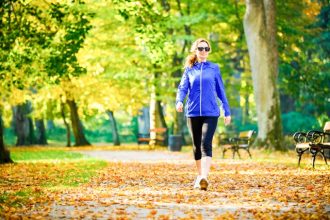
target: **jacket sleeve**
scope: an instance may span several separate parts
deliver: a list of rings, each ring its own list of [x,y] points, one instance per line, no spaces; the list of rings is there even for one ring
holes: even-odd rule
[[[225,116],[230,116],[231,114],[230,109],[227,98],[226,97],[225,90],[223,82],[221,75],[220,69],[218,65],[216,65],[216,74],[215,72],[216,78],[216,91],[218,98],[221,100],[222,104],[222,108],[223,106]]]
[[[180,102],[184,103],[183,102],[188,92],[189,86],[189,78],[187,73],[187,69],[185,69],[184,73],[181,79],[180,83],[178,87],[176,98],[176,105],[179,101]]]

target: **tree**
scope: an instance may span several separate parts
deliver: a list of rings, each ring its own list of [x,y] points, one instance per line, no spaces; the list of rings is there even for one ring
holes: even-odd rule
[[[45,29],[42,21],[44,17],[38,9],[30,5],[24,6],[20,2],[12,1],[3,1],[1,8],[1,48],[1,76],[3,85],[2,89],[7,90],[8,94],[18,91],[30,90],[33,84],[32,75],[34,75],[38,68],[36,64],[38,63],[40,48],[46,44],[47,35],[45,33]],[[19,101],[15,103],[15,117],[17,124],[16,128],[17,140],[17,145],[27,145],[35,143],[33,122],[27,113],[31,111],[31,107],[26,99],[19,97],[14,97],[14,99]],[[7,99],[3,95],[2,98]]]
[[[161,102],[161,97],[163,94],[161,91],[166,83],[169,73],[167,64],[173,53],[173,46],[171,37],[167,34],[169,29],[169,13],[166,11],[168,6],[167,1],[162,1],[163,5],[158,2],[141,1],[137,2],[114,0],[114,2],[118,11],[122,17],[128,20],[130,19],[134,21],[133,26],[135,33],[136,43],[140,49],[145,55],[150,64],[147,67],[150,76],[148,80],[150,87],[150,129],[161,128],[159,127],[168,128],[164,117],[163,108]],[[156,144],[156,132],[152,131],[150,134],[151,140],[150,144]],[[164,138],[167,142],[167,137]]]
[[[51,4],[51,14],[57,30],[56,35],[50,45],[51,47],[50,54],[46,63],[47,72],[49,76],[54,78],[54,82],[57,83],[63,82],[67,85],[72,85],[71,81],[73,77],[77,77],[80,75],[85,74],[86,70],[82,67],[79,64],[76,56],[83,44],[86,36],[91,27],[88,19],[91,15],[83,11],[82,7],[83,3],[80,2],[74,3],[68,5],[56,3],[57,4]],[[90,145],[85,136],[83,130],[83,126],[78,114],[78,107],[73,95],[70,93],[70,89],[63,88],[66,103],[69,107],[72,128],[75,139],[75,146],[79,146]]]
[[[0,164],[5,163],[11,163],[13,162],[11,158],[10,157],[10,153],[5,147],[4,141],[3,138],[3,124],[1,114],[0,112]]]
[[[8,100],[18,106],[24,104],[27,100],[25,95],[21,96],[19,95],[30,89],[33,82],[33,76],[39,69],[36,64],[39,62],[41,48],[45,45],[49,36],[45,33],[47,28],[43,22],[45,18],[39,7],[34,7],[31,5],[24,5],[19,1],[10,0],[0,1],[0,58],[0,77],[1,81],[0,88],[0,93],[2,102],[8,104]],[[2,121],[1,124],[1,162],[9,161],[9,154],[4,149],[2,126]],[[28,123],[27,125],[29,132],[33,130],[30,122],[32,122],[31,118],[28,118]],[[27,126],[20,126],[22,127],[17,127],[18,130]],[[0,109],[2,112],[3,107],[1,104]],[[23,135],[28,136],[33,133],[25,134]]]
[[[79,51],[78,60],[86,67],[88,74],[87,78],[80,81],[85,86],[80,94],[86,94],[86,96],[80,96],[80,100],[84,103],[84,112],[89,112],[93,115],[98,114],[106,114],[109,118],[110,126],[114,143],[115,146],[120,144],[120,137],[117,126],[116,119],[117,112],[124,112],[130,116],[136,114],[140,108],[148,103],[147,97],[149,92],[148,86],[149,74],[146,64],[145,56],[141,51],[140,47],[135,44],[135,35],[132,31],[132,23],[120,17],[111,0],[102,2],[93,0],[86,1],[89,5],[89,9],[94,15],[90,22],[93,27],[87,36],[83,48]]]
[[[256,140],[257,145],[262,146],[269,149],[284,150],[281,118],[280,113],[280,107],[278,91],[276,84],[278,73],[278,53],[276,39],[276,19],[275,0],[246,0],[246,11],[244,19],[244,27],[250,58],[255,99],[257,108],[258,120],[258,136]]]
[[[32,111],[31,102],[30,104],[27,100],[25,103],[16,105],[13,109],[14,115],[13,120],[14,118],[14,123],[15,132],[17,137],[16,146],[22,146],[31,145],[36,143],[36,138],[34,132],[34,127],[32,118],[28,116]]]

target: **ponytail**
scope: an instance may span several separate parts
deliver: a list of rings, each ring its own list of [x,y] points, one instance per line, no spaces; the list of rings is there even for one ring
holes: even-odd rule
[[[191,54],[187,56],[184,66],[184,68],[189,68],[187,67],[191,68],[194,64],[195,63],[197,62],[197,55],[195,54]]]

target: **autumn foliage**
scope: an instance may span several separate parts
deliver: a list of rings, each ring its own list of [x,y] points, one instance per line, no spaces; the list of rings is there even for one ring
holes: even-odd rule
[[[329,219],[330,203],[330,170],[321,164],[314,170],[306,163],[304,168],[298,169],[293,162],[297,159],[293,153],[282,155],[288,157],[284,160],[276,161],[266,159],[267,155],[254,151],[254,157],[260,157],[254,160],[245,159],[239,160],[225,159],[215,156],[209,179],[210,186],[207,192],[193,189],[192,184],[196,174],[193,161],[188,153],[175,153],[185,155],[187,159],[164,162],[127,162],[113,161],[107,162],[84,158],[59,160],[25,161],[0,166],[0,218],[11,219],[27,218],[42,219],[67,218],[112,219],[248,219]]]

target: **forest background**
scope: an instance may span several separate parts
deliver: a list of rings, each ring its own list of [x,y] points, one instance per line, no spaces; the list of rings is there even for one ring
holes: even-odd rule
[[[220,122],[217,133],[236,133],[243,130],[252,129],[258,131],[258,115],[257,106],[264,105],[255,99],[257,92],[254,83],[259,79],[252,77],[247,40],[247,34],[243,24],[246,5],[243,0],[216,0],[212,1],[194,0],[162,0],[124,1],[120,0],[102,1],[98,0],[74,1],[45,0],[41,1],[25,0],[6,0],[0,2],[0,79],[0,123],[1,145],[16,146],[53,143],[80,146],[98,143],[113,142],[116,146],[121,143],[136,142],[140,132],[139,123],[149,123],[148,128],[166,127],[169,134],[181,134],[188,143],[189,137],[183,114],[179,114],[174,110],[176,89],[183,71],[183,63],[193,41],[201,37],[206,38],[211,42],[212,52],[209,57],[211,61],[219,64],[232,112],[233,124],[227,128]],[[330,43],[329,20],[330,6],[328,1],[295,0],[288,1],[278,0],[276,4],[276,36],[278,55],[278,68],[273,77],[280,102],[280,116],[276,123],[279,128],[275,134],[267,133],[267,137],[280,137],[279,145],[268,145],[263,142],[258,143],[270,149],[283,150],[290,148],[289,138],[282,139],[282,135],[290,137],[295,131],[301,130],[320,129],[330,118],[330,99],[329,95],[330,81],[329,65]],[[141,115],[146,108],[151,120],[143,122]]]

